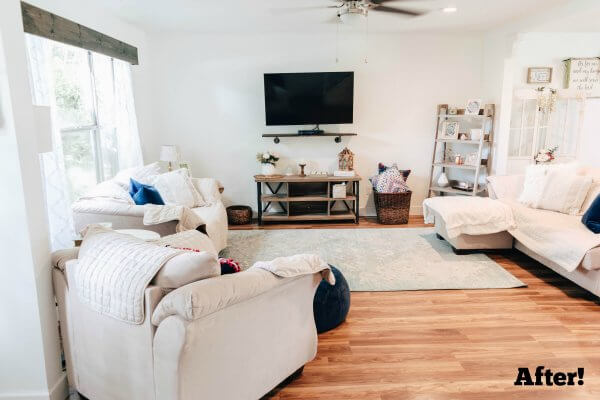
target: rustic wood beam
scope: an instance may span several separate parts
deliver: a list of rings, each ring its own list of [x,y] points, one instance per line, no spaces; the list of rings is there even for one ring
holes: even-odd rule
[[[24,2],[21,3],[23,23],[25,32],[63,43],[71,45],[102,54],[128,62],[134,65],[139,65],[137,48],[94,30],[81,25]]]

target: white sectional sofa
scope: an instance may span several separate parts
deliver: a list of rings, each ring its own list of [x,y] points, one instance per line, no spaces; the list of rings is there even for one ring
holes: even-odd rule
[[[472,234],[448,235],[445,218],[435,211],[435,207],[429,207],[429,222],[434,220],[436,232],[440,238],[447,240],[457,252],[466,251],[491,250],[516,248],[541,263],[596,295],[600,297],[600,235],[592,233],[581,221],[581,215],[586,209],[575,215],[535,208],[521,204],[518,200],[525,183],[525,175],[513,175],[509,176],[492,176],[488,178],[489,184],[488,189],[490,198],[502,203],[497,206],[508,205],[514,220],[503,230],[491,231],[486,234]],[[588,193],[583,209],[600,193],[600,170],[591,168],[578,168],[575,174],[590,176],[594,181]],[[468,213],[470,198],[465,198],[464,212]],[[573,265],[574,259],[579,264]]]
[[[155,225],[143,225],[145,206],[130,204],[106,198],[98,198],[96,199],[85,199],[76,201],[72,206],[75,228],[77,233],[90,224],[107,222],[112,224],[113,229],[143,229],[155,231],[162,236],[173,234],[178,221],[172,221]],[[193,208],[194,212],[199,215],[206,224],[206,232],[213,242],[218,252],[227,246],[227,233],[228,227],[226,211],[219,189],[219,182],[211,178],[192,178],[192,182],[197,190],[208,203],[206,206]]]

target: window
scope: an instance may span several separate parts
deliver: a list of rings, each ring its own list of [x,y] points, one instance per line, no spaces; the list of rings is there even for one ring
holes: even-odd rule
[[[577,157],[579,139],[582,122],[584,104],[583,100],[574,98],[557,98],[553,112],[539,111],[537,97],[515,95],[513,102],[510,131],[509,158],[533,161],[533,157],[542,149],[558,146],[557,155],[562,158],[573,159]]]
[[[61,137],[65,168],[70,188],[70,196],[72,200],[77,198],[96,183],[112,177],[118,172],[119,165],[116,130],[111,117],[114,106],[115,88],[114,59],[75,47],[53,43],[51,47],[51,68],[53,76],[57,115]]]

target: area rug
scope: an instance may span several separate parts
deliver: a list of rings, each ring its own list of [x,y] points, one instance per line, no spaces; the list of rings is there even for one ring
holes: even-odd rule
[[[484,254],[455,255],[447,242],[437,238],[432,228],[375,228],[371,229],[315,229],[251,230],[229,231],[229,245],[222,256],[233,258],[240,263],[244,270],[257,261],[271,260],[277,257],[305,253],[314,253],[320,255],[324,260],[340,269],[346,278],[352,291],[383,291],[511,288],[527,286]]]

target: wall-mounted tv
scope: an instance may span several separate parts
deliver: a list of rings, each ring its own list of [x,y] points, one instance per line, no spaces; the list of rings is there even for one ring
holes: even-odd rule
[[[354,72],[323,72],[321,73],[272,73],[264,74],[264,81],[266,125],[270,126],[276,125],[338,124],[353,123]]]

